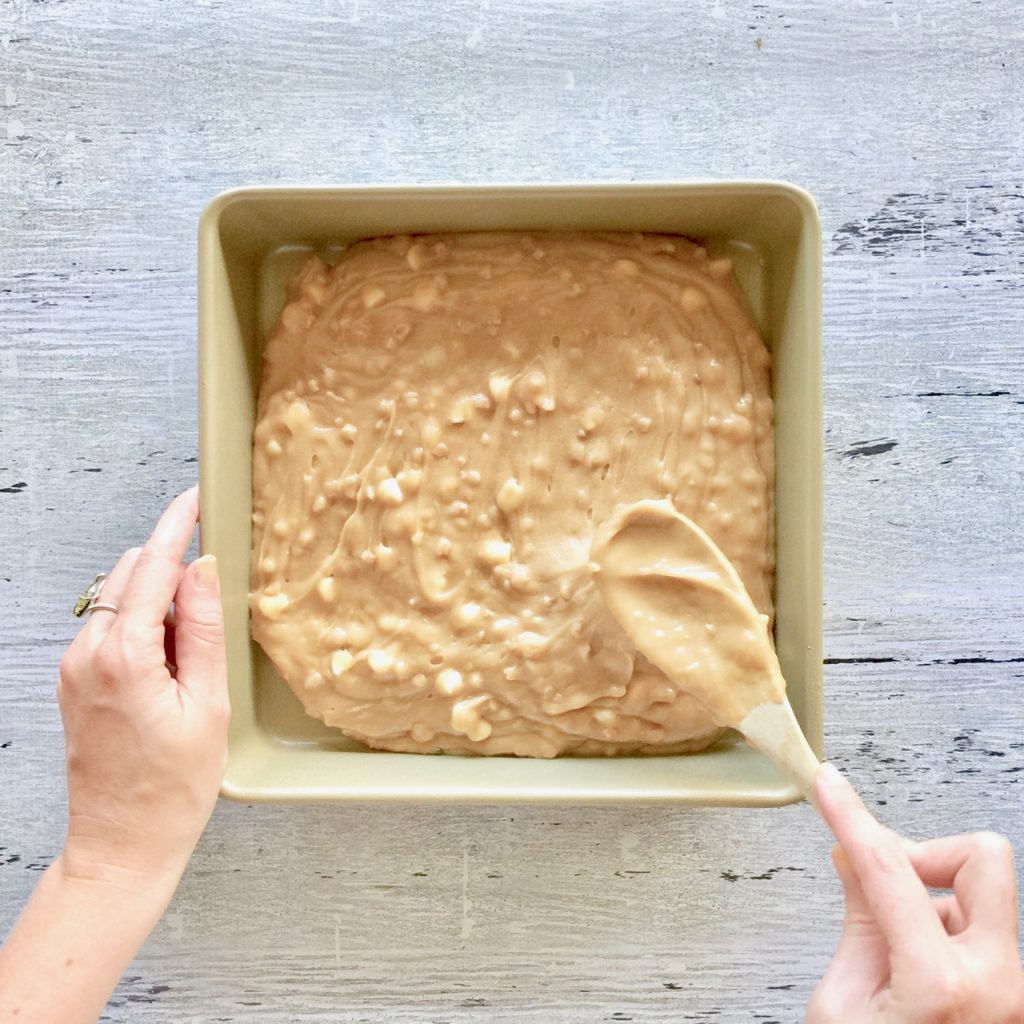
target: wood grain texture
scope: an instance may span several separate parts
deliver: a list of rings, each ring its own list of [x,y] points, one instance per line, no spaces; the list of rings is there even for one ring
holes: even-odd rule
[[[1024,62],[1013,0],[777,3],[368,0],[116,4],[107,0],[0,0],[0,914],[4,930],[62,840],[64,795],[61,735],[52,693],[57,661],[74,628],[66,609],[84,581],[145,535],[166,499],[196,478],[195,227],[203,203],[226,186],[262,182],[518,181],[746,176],[788,177],[812,190],[821,207],[825,242],[827,748],[886,819],[915,836],[991,825],[1024,845],[1020,508],[1024,414]],[[797,1021],[835,941],[840,905],[822,830],[807,807],[762,811],[254,808],[220,805],[172,907],[117,993],[105,1019],[114,1022],[398,1022]]]

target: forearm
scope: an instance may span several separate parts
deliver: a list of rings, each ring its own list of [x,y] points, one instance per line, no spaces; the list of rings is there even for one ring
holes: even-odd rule
[[[160,917],[173,891],[173,884],[150,884],[146,887],[72,877],[62,857],[47,870],[0,953],[0,1022],[25,1021],[34,1024],[95,1024],[120,977]]]

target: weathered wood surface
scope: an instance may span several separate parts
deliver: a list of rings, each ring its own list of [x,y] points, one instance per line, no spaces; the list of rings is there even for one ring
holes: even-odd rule
[[[154,2],[0,0],[0,928],[6,928],[61,841],[64,794],[60,729],[52,693],[58,655],[74,631],[66,610],[83,582],[143,535],[168,497],[195,479],[195,226],[201,206],[221,188],[244,183],[774,176],[805,184],[821,203],[825,245],[827,485],[827,746],[886,819],[915,835],[993,825],[1024,845],[1020,516],[1024,411],[1024,76],[1018,7],[1011,0],[831,3],[509,2]],[[117,1022],[284,1021],[397,1022],[796,1021],[834,943],[840,905],[822,831],[806,807],[767,811],[252,808],[220,805],[172,908],[119,991],[106,1019]]]

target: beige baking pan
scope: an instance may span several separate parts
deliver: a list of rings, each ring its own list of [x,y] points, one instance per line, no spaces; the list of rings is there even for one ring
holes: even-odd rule
[[[238,189],[218,196],[205,209],[199,227],[200,464],[203,552],[214,552],[221,566],[233,711],[223,796],[244,801],[378,801],[505,803],[654,803],[692,805],[776,806],[799,799],[796,790],[765,759],[738,741],[725,741],[698,755],[539,760],[371,752],[307,716],[250,636],[247,605],[251,499],[251,439],[264,335],[282,307],[284,279],[313,250],[327,254],[358,238],[398,233],[509,229],[637,230],[676,233],[704,241],[712,252],[727,252],[773,354],[777,468],[776,643],[794,709],[816,753],[822,747],[822,525],[821,242],[817,210],[809,194],[790,184],[758,180],[644,184],[571,184],[524,186],[379,186]]]

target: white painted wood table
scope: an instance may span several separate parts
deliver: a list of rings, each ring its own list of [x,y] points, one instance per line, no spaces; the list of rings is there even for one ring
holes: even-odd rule
[[[804,2],[394,2],[0,0],[0,928],[6,929],[61,841],[65,798],[60,727],[53,695],[57,659],[75,630],[67,609],[84,581],[145,535],[167,498],[196,478],[195,229],[201,206],[221,188],[253,182],[519,181],[759,176],[793,179],[818,197],[824,223],[827,463],[826,746],[885,819],[916,836],[991,825],[1024,844],[1020,518],[1024,413],[1024,76],[1018,7],[1010,0]],[[105,1019],[118,1022],[265,1021],[413,1022],[796,1021],[833,948],[841,905],[822,830],[806,805],[778,810],[274,808],[221,804],[166,917],[121,985]]]

